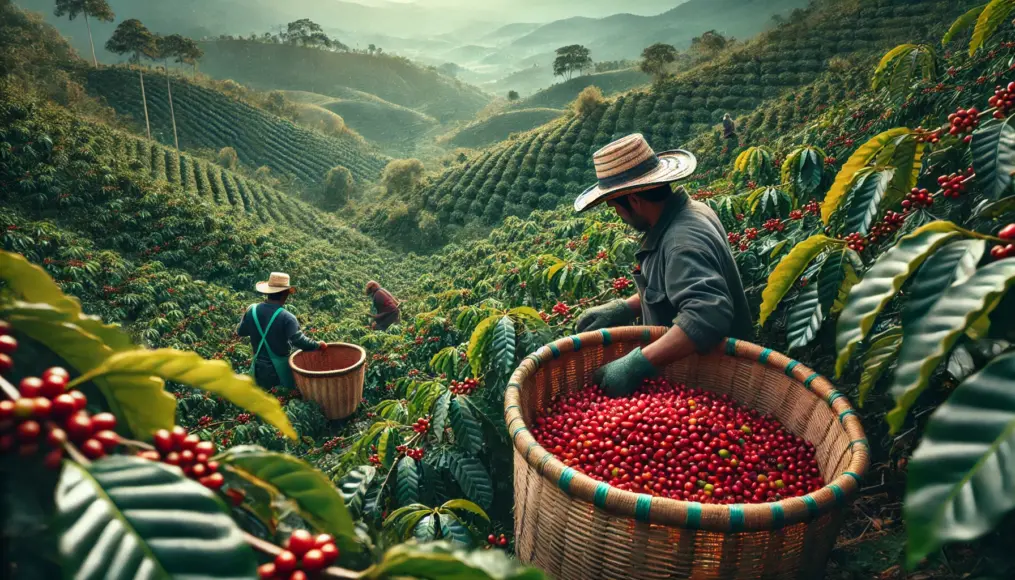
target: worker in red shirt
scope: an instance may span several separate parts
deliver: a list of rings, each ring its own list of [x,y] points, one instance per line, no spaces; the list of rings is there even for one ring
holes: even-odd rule
[[[399,307],[399,302],[391,293],[384,289],[375,281],[370,280],[366,286],[366,294],[374,299],[372,309],[375,313],[370,315],[374,320],[370,328],[382,331],[399,322],[400,318]]]

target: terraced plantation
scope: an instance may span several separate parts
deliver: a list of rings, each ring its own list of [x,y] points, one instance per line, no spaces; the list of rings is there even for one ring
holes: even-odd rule
[[[134,168],[148,172],[152,178],[178,186],[186,193],[229,211],[252,219],[261,224],[289,228],[337,242],[347,242],[350,235],[360,236],[354,230],[337,222],[335,218],[288,194],[209,162],[146,140],[127,135],[119,135],[110,152],[115,158],[128,160]]]
[[[857,88],[851,79],[828,71],[828,59],[835,57],[858,60],[879,58],[884,50],[898,44],[898,30],[912,30],[915,37],[940,39],[944,25],[978,2],[967,0],[910,3],[906,0],[881,0],[856,6],[846,5],[827,9],[779,27],[724,58],[646,90],[624,93],[584,114],[552,123],[525,137],[498,145],[432,179],[425,189],[426,209],[434,211],[443,224],[462,224],[474,221],[495,223],[507,215],[523,216],[535,209],[550,209],[596,179],[590,163],[592,151],[631,131],[641,131],[657,149],[677,148],[695,136],[712,130],[727,111],[735,116],[752,114],[761,104],[805,88],[820,79],[811,91],[825,91],[826,100],[808,101],[817,109]],[[791,111],[774,112],[759,122],[777,127],[795,122]]]
[[[450,140],[450,144],[458,147],[475,148],[487,146],[506,139],[513,133],[520,133],[536,128],[562,116],[565,112],[561,109],[543,108],[532,108],[505,112],[494,115],[459,130]]]
[[[306,129],[218,92],[207,89],[179,78],[174,78],[172,92],[180,144],[183,149],[218,149],[229,146],[235,149],[241,163],[253,168],[268,166],[274,174],[290,176],[305,184],[313,185],[322,182],[327,171],[339,164],[348,167],[357,181],[374,181],[389,159],[352,137],[334,138]],[[143,127],[144,117],[139,79],[136,73],[125,68],[104,68],[88,72],[87,83],[89,92],[102,97],[121,114],[129,115]],[[173,135],[165,76],[149,73],[144,80],[153,138],[166,145],[173,146]]]

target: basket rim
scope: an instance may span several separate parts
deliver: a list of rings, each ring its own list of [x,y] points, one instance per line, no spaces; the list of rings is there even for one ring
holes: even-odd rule
[[[353,365],[340,369],[335,369],[324,371],[311,371],[303,369],[295,364],[295,357],[305,351],[297,350],[290,355],[288,360],[290,368],[295,372],[304,376],[321,378],[347,375],[356,371],[365,364],[366,358],[366,352],[364,348],[356,344],[340,342],[328,342],[328,347],[343,347],[357,350],[359,353],[359,358]]]
[[[591,504],[608,513],[650,523],[719,532],[763,531],[812,520],[826,513],[842,508],[859,492],[860,482],[869,465],[869,446],[859,418],[845,396],[836,390],[828,380],[801,363],[773,350],[740,339],[726,338],[709,354],[740,358],[781,371],[801,387],[822,400],[838,417],[838,426],[849,435],[850,442],[845,452],[851,455],[847,468],[819,489],[806,495],[773,502],[744,504],[705,504],[622,490],[594,479],[576,469],[567,466],[532,438],[521,412],[521,390],[525,381],[546,362],[587,346],[609,345],[614,342],[652,342],[668,331],[667,327],[638,326],[596,330],[562,338],[541,347],[524,359],[511,376],[505,394],[505,422],[515,450],[516,461],[523,460],[545,480],[571,497]]]

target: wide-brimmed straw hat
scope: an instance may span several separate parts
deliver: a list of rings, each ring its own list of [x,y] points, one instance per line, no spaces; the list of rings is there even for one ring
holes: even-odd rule
[[[278,272],[272,272],[267,281],[258,282],[256,285],[256,291],[263,294],[273,294],[291,289],[289,274]]]
[[[690,152],[682,150],[672,150],[656,154],[641,134],[631,134],[607,145],[593,155],[598,182],[584,191],[574,202],[574,209],[578,212],[582,212],[603,202],[620,196],[642,191],[683,179],[693,173],[696,167],[696,159]]]

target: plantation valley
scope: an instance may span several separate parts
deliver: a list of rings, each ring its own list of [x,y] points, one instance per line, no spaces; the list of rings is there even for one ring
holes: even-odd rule
[[[4,578],[110,577],[303,578],[668,578],[991,579],[1015,576],[1015,44],[1015,0],[670,0],[465,3],[461,0],[296,0],[290,1],[0,0],[0,487]],[[657,369],[648,360],[673,333],[623,327],[678,290],[646,279],[654,233],[644,237],[628,200],[577,213],[575,201],[640,180],[655,161],[682,168],[675,195],[708,217],[743,289],[743,330]],[[288,360],[258,334],[296,319],[284,340],[307,350]],[[650,381],[634,395],[610,390],[644,376]],[[633,295],[654,306],[616,306]]]

